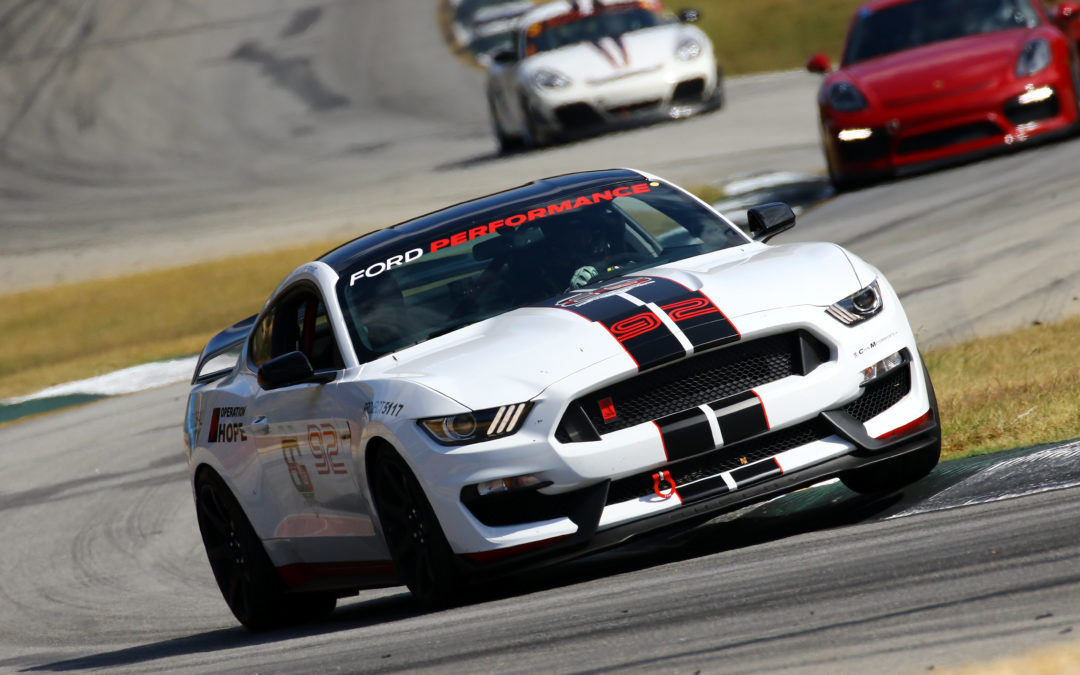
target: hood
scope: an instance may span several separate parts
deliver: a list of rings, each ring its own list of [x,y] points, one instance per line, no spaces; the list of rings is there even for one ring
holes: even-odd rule
[[[403,350],[367,365],[366,377],[408,378],[420,382],[474,410],[530,400],[559,380],[610,359],[610,378],[679,358],[684,354],[679,340],[658,320],[652,320],[656,331],[644,326],[641,317],[646,302],[680,312],[677,325],[694,345],[704,348],[737,339],[739,318],[752,313],[799,305],[828,305],[862,288],[846,252],[832,244],[792,244],[769,247],[757,245],[713,253],[607,281],[537,306],[514,310]],[[637,302],[626,300],[626,294],[633,295]]]
[[[616,38],[606,37],[596,42],[578,43],[530,57],[526,62],[525,73],[530,76],[539,70],[546,69],[557,71],[570,77],[577,84],[582,82],[595,84],[634,73],[655,70],[674,57],[676,49],[682,40],[692,38],[704,41],[696,32],[677,24],[670,24],[627,33]]]
[[[843,68],[842,72],[868,97],[888,107],[903,107],[974,91],[998,87],[1003,80],[1011,76],[1022,48],[1034,35],[1033,30],[1021,28],[1012,30],[984,34],[932,44],[865,61]]]

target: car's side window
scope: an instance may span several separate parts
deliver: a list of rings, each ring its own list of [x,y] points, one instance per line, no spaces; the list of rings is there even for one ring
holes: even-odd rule
[[[300,351],[306,354],[314,370],[340,369],[345,366],[335,339],[325,304],[319,293],[312,288],[305,285],[285,294],[258,322],[253,332],[250,348],[251,361],[256,368],[267,360],[294,351]]]

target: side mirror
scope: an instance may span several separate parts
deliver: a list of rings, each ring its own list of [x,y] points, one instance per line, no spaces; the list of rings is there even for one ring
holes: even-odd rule
[[[806,64],[806,68],[809,72],[817,74],[826,74],[832,71],[832,66],[828,55],[819,52],[811,57]]]
[[[790,229],[795,225],[796,217],[790,206],[781,202],[774,202],[750,208],[747,213],[748,223],[751,236],[756,241],[766,242],[778,234]]]
[[[258,382],[263,389],[268,390],[309,382],[324,383],[331,381],[336,378],[336,373],[332,371],[324,371],[315,373],[311,364],[306,355],[299,351],[293,351],[268,360],[262,364],[258,371]]]
[[[685,23],[694,23],[700,20],[701,14],[699,10],[694,8],[686,8],[679,10],[677,15],[680,22]]]
[[[500,48],[490,53],[491,62],[503,65],[515,63],[518,59],[515,51],[507,48]]]
[[[1054,19],[1058,24],[1063,24],[1080,18],[1080,3],[1076,2],[1067,1],[1061,3],[1055,8]]]

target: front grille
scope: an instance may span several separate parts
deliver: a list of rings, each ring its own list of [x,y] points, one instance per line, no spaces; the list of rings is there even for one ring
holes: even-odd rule
[[[859,421],[864,423],[891,407],[910,392],[911,384],[910,365],[899,368],[865,387],[863,395],[843,407],[843,410]]]
[[[656,110],[659,106],[661,102],[659,99],[655,99],[616,107],[607,109],[609,113],[618,117],[627,117],[644,112],[650,112]]]
[[[984,121],[949,128],[941,130],[913,136],[901,140],[897,148],[898,154],[909,154],[934,150],[957,144],[970,142],[1002,135],[1002,131],[995,123]]]
[[[771,457],[788,450],[825,438],[834,433],[826,422],[817,418],[806,422],[744,441],[643,473],[614,481],[609,488],[607,504],[614,504],[653,494],[654,488],[652,475],[658,471],[668,470],[677,486],[732,470],[740,466]]]
[[[653,494],[654,488],[652,475],[658,471],[668,470],[677,486],[713,476],[762,460],[835,434],[831,426],[819,416],[812,420],[773,432],[768,433],[649,471],[615,481],[611,484],[607,504],[614,504]],[[865,387],[862,396],[841,408],[860,422],[865,422],[893,406],[911,391],[910,365],[896,370]]]
[[[587,104],[583,103],[576,103],[559,107],[555,110],[555,114],[564,129],[586,128],[601,124],[603,120],[597,111]]]
[[[569,407],[583,412],[594,428],[602,435],[719,400],[792,375],[805,374],[828,358],[828,348],[804,330],[734,344],[681,360],[670,365],[638,375],[577,399]],[[600,402],[609,398],[617,416],[608,422],[603,419]]]

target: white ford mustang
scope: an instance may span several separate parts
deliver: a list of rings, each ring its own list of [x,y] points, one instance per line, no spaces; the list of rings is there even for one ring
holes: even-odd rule
[[[184,429],[198,521],[213,572],[235,617],[252,630],[323,614],[358,589],[405,583],[422,602],[438,605],[454,598],[474,581],[609,548],[645,532],[664,532],[836,476],[856,492],[890,491],[923,477],[940,458],[940,429],[933,391],[899,300],[879,271],[837,245],[823,243],[767,245],[765,241],[794,225],[792,210],[780,203],[750,209],[750,237],[694,196],[659,178],[627,169],[557,176],[458,205],[359,238],[295,270],[275,290],[260,313],[212,338],[198,361]]]
[[[493,129],[502,150],[543,143],[620,124],[680,117],[723,105],[723,85],[710,40],[700,29],[688,24],[698,16],[694,10],[684,10],[678,18],[665,11],[656,0],[560,0],[540,6],[521,16],[512,47],[493,54],[488,76],[487,94]]]

